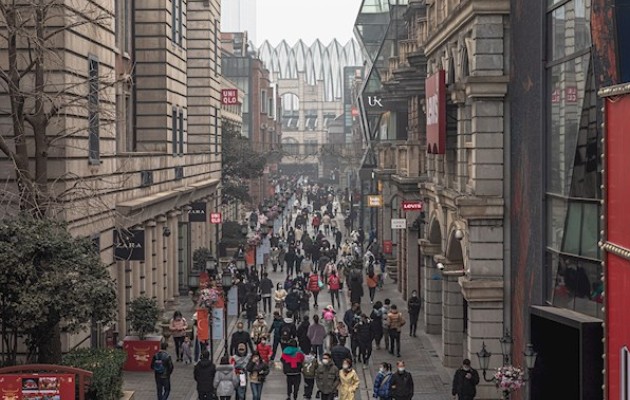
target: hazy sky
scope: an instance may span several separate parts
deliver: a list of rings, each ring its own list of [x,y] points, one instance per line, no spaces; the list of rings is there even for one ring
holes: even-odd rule
[[[274,46],[284,38],[292,46],[297,40],[302,39],[308,44],[319,38],[325,44],[336,38],[343,44],[353,37],[353,26],[360,8],[362,0],[257,0],[257,38],[260,43],[268,39]]]

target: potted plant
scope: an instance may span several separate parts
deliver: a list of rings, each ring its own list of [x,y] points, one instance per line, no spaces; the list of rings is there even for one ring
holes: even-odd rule
[[[162,310],[159,308],[156,300],[145,296],[141,296],[131,301],[127,317],[129,324],[130,331],[135,335],[126,336],[123,341],[123,347],[127,354],[127,359],[123,368],[128,371],[151,371],[150,365],[153,355],[159,351],[162,336],[151,336],[150,334],[155,333]]]

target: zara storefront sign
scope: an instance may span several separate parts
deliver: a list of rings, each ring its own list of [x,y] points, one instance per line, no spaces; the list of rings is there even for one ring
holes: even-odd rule
[[[116,261],[145,261],[145,231],[141,229],[119,230],[115,229],[113,233],[114,257]]]
[[[207,202],[195,202],[190,205],[191,209],[189,212],[189,222],[206,222],[206,214]]]
[[[234,105],[238,104],[238,90],[236,89],[222,89],[221,94],[221,100],[223,105]]]
[[[427,153],[432,154],[445,154],[446,138],[446,94],[445,71],[441,70],[426,79],[425,83],[426,95],[426,110],[427,116],[426,120],[427,134]]]

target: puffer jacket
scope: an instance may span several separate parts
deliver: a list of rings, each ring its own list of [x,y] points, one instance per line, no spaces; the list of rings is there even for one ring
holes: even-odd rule
[[[302,367],[305,357],[303,353],[296,347],[291,346],[287,346],[283,351],[281,359],[283,366],[283,372],[287,375],[298,375],[301,373]]]
[[[229,397],[234,396],[235,390],[239,384],[239,377],[235,374],[234,369],[232,365],[219,365],[216,370],[216,372],[213,383],[216,390],[216,395],[222,397],[222,396]]]

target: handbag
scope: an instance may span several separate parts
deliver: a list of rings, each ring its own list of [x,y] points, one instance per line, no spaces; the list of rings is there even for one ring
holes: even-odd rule
[[[318,286],[320,289],[323,288],[324,284],[321,280],[321,279],[318,278]]]

